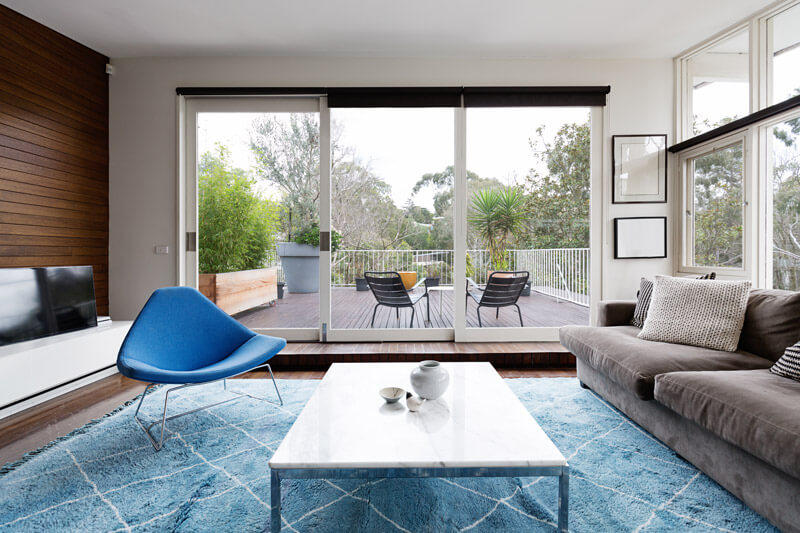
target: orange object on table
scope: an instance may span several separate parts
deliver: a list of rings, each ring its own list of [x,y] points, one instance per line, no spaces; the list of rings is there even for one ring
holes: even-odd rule
[[[410,290],[417,282],[417,272],[413,271],[398,271],[399,274],[403,283],[405,289]]]

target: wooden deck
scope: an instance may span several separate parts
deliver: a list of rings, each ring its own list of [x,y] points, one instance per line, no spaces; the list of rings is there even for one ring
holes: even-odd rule
[[[275,306],[258,308],[235,316],[239,321],[248,327],[257,328],[318,327],[319,318],[319,294],[297,294],[285,293],[283,299],[277,300]],[[589,308],[533,292],[528,296],[521,296],[519,302],[525,327],[557,327],[565,325],[589,325]],[[332,292],[332,329],[369,329],[375,301],[370,291],[359,292],[352,288],[335,288]],[[453,328],[453,291],[430,292],[430,320],[428,320],[425,298],[417,303],[413,328]],[[519,327],[519,318],[515,307],[501,308],[497,319],[493,308],[481,308],[482,327]],[[380,306],[375,319],[374,328],[410,328],[411,309],[400,309],[398,318],[395,310]],[[467,310],[467,327],[478,327],[477,305],[470,298]]]

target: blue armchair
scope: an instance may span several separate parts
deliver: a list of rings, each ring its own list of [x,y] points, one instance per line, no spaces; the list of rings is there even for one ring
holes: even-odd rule
[[[117,367],[124,376],[148,383],[133,415],[157,451],[162,448],[166,421],[245,396],[265,401],[265,399],[232,391],[236,396],[214,404],[167,417],[167,405],[170,392],[187,387],[221,380],[228,391],[226,379],[265,366],[270,373],[280,406],[282,402],[270,365],[266,362],[286,346],[286,340],[254,333],[233,319],[195,289],[187,287],[170,287],[155,290],[132,325],[120,349],[117,359]],[[145,425],[138,414],[147,393],[155,384],[181,384],[167,390],[161,420]],[[157,442],[149,429],[161,422],[160,438]]]

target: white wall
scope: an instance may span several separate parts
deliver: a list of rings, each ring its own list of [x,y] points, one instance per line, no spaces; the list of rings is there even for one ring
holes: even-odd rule
[[[110,81],[110,313],[116,320],[133,318],[154,288],[176,284],[177,208],[176,86],[307,86],[536,85],[611,85],[604,138],[603,243],[603,298],[633,298],[641,276],[672,273],[672,247],[668,249],[669,260],[613,260],[613,218],[621,216],[663,216],[671,214],[667,204],[633,205],[611,205],[611,134],[669,133],[668,143],[672,143],[672,59],[651,60],[443,59],[289,58],[242,58],[135,58],[112,60],[116,70]],[[154,255],[154,245],[168,244],[170,255]]]

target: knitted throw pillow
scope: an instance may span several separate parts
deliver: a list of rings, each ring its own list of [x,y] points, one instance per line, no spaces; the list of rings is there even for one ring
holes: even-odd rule
[[[648,316],[638,337],[647,340],[690,345],[731,352],[736,350],[744,319],[751,283],[747,281],[715,281],[656,276]]]
[[[645,278],[641,278],[640,289],[637,293],[637,300],[635,309],[630,324],[639,328],[643,328],[648,312],[652,295],[653,283]],[[695,278],[702,280],[713,280],[717,277],[715,271]]]

